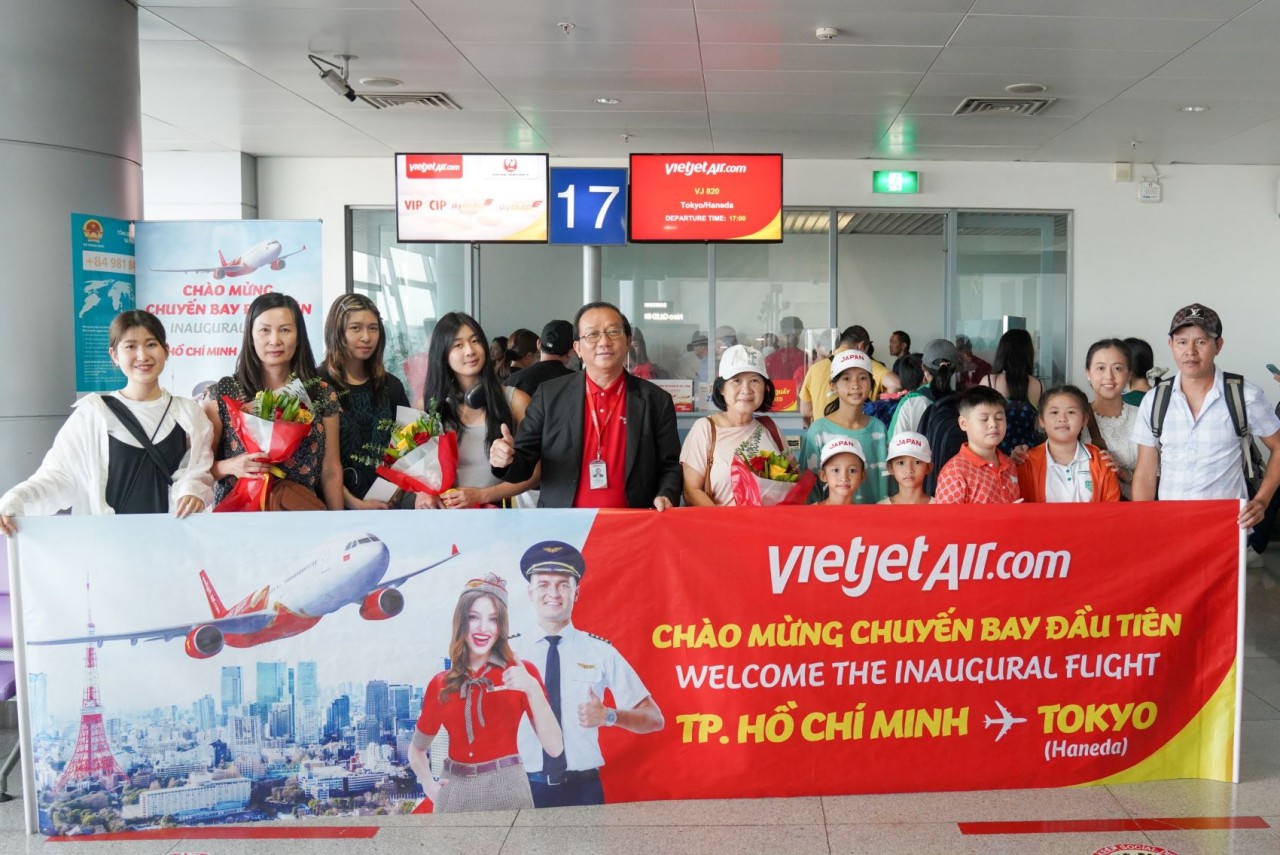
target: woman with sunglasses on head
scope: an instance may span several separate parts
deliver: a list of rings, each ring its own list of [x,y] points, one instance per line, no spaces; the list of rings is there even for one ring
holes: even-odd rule
[[[12,537],[17,531],[16,516],[51,515],[68,507],[76,514],[174,513],[179,519],[201,511],[212,503],[211,425],[196,403],[187,398],[173,396],[158,385],[169,353],[164,326],[149,312],[137,310],[120,313],[111,323],[108,334],[108,353],[127,381],[123,389],[108,395],[90,394],[77,401],[68,420],[56,434],[52,447],[35,473],[0,497],[0,532]]]
[[[416,493],[415,508],[461,509],[496,505],[536,485],[539,477],[537,471],[528,481],[509,485],[492,474],[489,461],[490,446],[506,430],[514,435],[530,400],[528,395],[513,387],[503,387],[496,375],[489,345],[483,330],[475,319],[465,313],[451,312],[441,317],[432,334],[428,349],[428,369],[423,398],[426,408],[436,401],[444,428],[458,434],[458,465],[455,486],[438,496]]]
[[[343,499],[347,509],[388,509],[388,503],[363,498],[378,477],[370,460],[376,459],[387,445],[390,431],[378,425],[395,419],[397,407],[410,405],[401,380],[386,371],[383,358],[386,342],[380,314],[372,300],[362,294],[347,294],[337,299],[331,307],[325,322],[326,359],[318,374],[337,391],[340,408],[339,446],[343,476]]]
[[[232,427],[225,398],[249,403],[259,391],[281,389],[295,377],[302,381],[312,402],[312,420],[310,433],[295,454],[280,466],[288,479],[318,493],[329,510],[343,510],[342,471],[338,448],[339,436],[339,407],[336,392],[318,376],[300,308],[294,297],[274,292],[255,297],[246,316],[242,342],[234,375],[224,377],[207,390],[203,407],[214,427],[213,445],[214,453],[215,501],[220,501],[241,477],[261,477],[270,467],[261,456],[247,451]]]

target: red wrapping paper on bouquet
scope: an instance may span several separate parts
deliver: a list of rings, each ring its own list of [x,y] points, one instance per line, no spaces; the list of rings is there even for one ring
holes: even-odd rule
[[[274,465],[282,464],[293,456],[310,433],[312,423],[264,419],[243,411],[244,403],[224,395],[223,400],[227,408],[231,422],[231,428],[249,453],[258,454]],[[281,476],[278,471],[251,478],[239,478],[233,488],[214,508],[215,512],[263,511],[272,480]]]
[[[806,503],[816,480],[814,473],[809,471],[802,472],[797,481],[792,482],[767,479],[755,473],[741,457],[735,456],[730,465],[730,477],[735,503],[739,506],[801,505]]]
[[[424,493],[437,496],[451,488],[456,478],[458,459],[457,435],[453,432],[446,432],[429,438],[390,463],[385,463],[376,468],[376,474],[407,492]]]

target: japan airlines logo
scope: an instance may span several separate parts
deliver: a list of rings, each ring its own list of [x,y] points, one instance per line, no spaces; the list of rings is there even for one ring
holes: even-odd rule
[[[518,160],[515,158],[506,158],[503,162],[503,168],[506,173],[514,173],[518,167]]]
[[[463,177],[463,159],[461,155],[406,155],[406,162],[405,173],[407,178],[424,179],[441,179],[446,178],[455,179]]]

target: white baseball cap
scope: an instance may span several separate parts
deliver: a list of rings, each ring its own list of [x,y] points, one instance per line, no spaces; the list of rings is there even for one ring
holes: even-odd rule
[[[852,348],[833,355],[831,359],[831,380],[833,381],[843,372],[852,368],[860,368],[872,374],[872,360],[865,352]]]
[[[769,375],[765,366],[763,356],[759,350],[743,345],[733,345],[725,350],[720,360],[718,376],[726,381],[742,373],[753,372],[758,374],[767,379]]]
[[[847,437],[838,437],[829,441],[823,446],[820,457],[820,467],[825,465],[831,457],[844,453],[852,453],[861,459],[865,468],[866,462],[866,457],[861,445],[857,440]]]
[[[901,456],[909,456],[927,463],[932,463],[931,448],[927,438],[920,433],[904,431],[895,435],[888,445],[886,460],[888,461]]]

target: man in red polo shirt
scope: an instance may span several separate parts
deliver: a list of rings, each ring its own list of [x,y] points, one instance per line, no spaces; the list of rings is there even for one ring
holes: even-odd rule
[[[546,382],[537,388],[514,438],[504,426],[503,435],[490,446],[490,463],[495,476],[514,484],[529,478],[541,463],[541,507],[668,508],[676,504],[682,485],[674,407],[670,396],[655,385],[625,372],[625,360],[631,344],[631,327],[625,316],[613,304],[598,302],[581,307],[575,319],[575,350],[584,365],[584,372]]]

